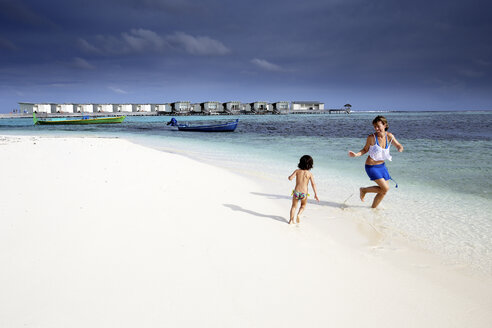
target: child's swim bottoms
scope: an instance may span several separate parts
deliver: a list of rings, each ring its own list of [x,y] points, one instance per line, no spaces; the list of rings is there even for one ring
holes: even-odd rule
[[[296,191],[297,190],[293,190],[291,195],[293,195],[297,200],[301,200],[309,196],[309,194],[304,193]]]
[[[386,180],[392,180],[396,183],[396,188],[398,188],[398,184],[391,177],[384,163],[376,165],[365,165],[365,169],[368,176],[369,176],[370,180],[376,180],[384,178]]]

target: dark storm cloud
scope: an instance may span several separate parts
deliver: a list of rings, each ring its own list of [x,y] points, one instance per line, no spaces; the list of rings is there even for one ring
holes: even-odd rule
[[[234,85],[238,93],[272,92],[280,97],[315,98],[321,100],[350,101],[373,106],[375,97],[386,98],[389,89],[400,96],[394,105],[411,103],[419,107],[418,99],[434,99],[431,104],[465,103],[478,100],[482,107],[492,101],[492,46],[489,40],[492,33],[492,4],[479,0],[420,1],[306,0],[263,1],[187,0],[108,0],[104,1],[60,0],[0,0],[0,85],[9,88],[19,87],[25,95],[30,94],[26,87],[43,81],[43,85],[58,84],[62,81],[75,79],[80,86],[96,83],[112,93],[132,95],[132,88],[158,85],[172,82],[173,91],[186,83],[198,86],[205,80],[207,86],[217,85],[217,90],[226,90]],[[225,94],[216,94],[213,98],[226,98]],[[422,100],[420,105],[427,105],[428,101]]]
[[[36,12],[28,5],[21,0],[0,0],[0,17],[2,17],[3,25],[8,25],[9,23],[13,23],[18,26],[26,25],[31,26],[48,26],[52,27],[56,25],[48,18]]]

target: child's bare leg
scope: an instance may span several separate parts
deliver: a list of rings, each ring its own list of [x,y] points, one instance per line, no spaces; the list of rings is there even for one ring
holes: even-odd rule
[[[307,202],[307,197],[305,197],[305,198],[301,200],[301,205],[299,211],[297,215],[297,223],[300,223],[300,218],[299,218],[302,213],[304,210],[306,206]]]
[[[292,199],[292,203],[290,213],[290,219],[289,224],[295,223],[294,222],[294,218],[295,212],[297,208],[298,201],[294,196]]]
[[[389,186],[388,182],[384,179],[376,179],[378,180],[373,180],[378,184],[379,188],[379,191],[375,197],[373,201],[372,208],[376,208],[385,196],[386,194],[389,190]]]

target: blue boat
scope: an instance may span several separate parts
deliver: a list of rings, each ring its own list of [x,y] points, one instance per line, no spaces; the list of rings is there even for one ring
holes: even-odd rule
[[[239,119],[229,122],[224,122],[208,124],[200,124],[180,123],[173,117],[170,122],[166,123],[168,125],[177,127],[179,131],[184,131],[207,132],[233,132],[236,128],[238,124]]]

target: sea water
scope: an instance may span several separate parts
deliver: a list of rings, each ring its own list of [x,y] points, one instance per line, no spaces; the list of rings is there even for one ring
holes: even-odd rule
[[[321,199],[340,206],[339,216],[350,212],[363,220],[371,220],[387,233],[404,238],[442,256],[451,263],[465,264],[492,274],[492,112],[389,112],[383,113],[355,112],[349,115],[280,115],[205,117],[178,117],[179,121],[203,121],[240,118],[239,126],[234,133],[202,133],[180,132],[164,124],[171,118],[164,116],[142,117],[127,117],[124,123],[115,125],[65,126],[33,126],[31,119],[0,119],[0,134],[18,134],[29,135],[122,137],[160,150],[178,153],[272,182],[283,182],[296,167],[299,158],[306,153],[313,157],[315,165],[313,169]],[[398,182],[398,188],[390,181],[392,188],[377,211],[370,210],[371,195],[367,195],[367,206],[361,207],[358,198],[358,187],[372,185],[364,170],[364,158],[348,158],[348,150],[358,151],[364,146],[367,136],[373,132],[372,119],[380,113],[388,119],[389,129],[406,149],[402,154],[392,147],[393,161],[386,161],[391,176]],[[163,169],[173,169],[171,164]]]

